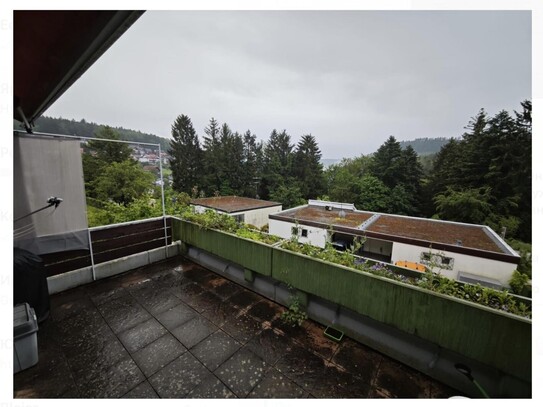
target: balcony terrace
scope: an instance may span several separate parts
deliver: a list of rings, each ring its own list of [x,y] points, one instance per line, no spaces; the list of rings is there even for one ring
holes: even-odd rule
[[[324,326],[309,320],[295,328],[284,324],[279,316],[286,308],[180,256],[168,259],[51,296],[51,317],[41,325],[38,333],[39,361],[37,365],[14,375],[14,398],[21,398],[248,398],[443,398],[462,393],[351,339],[344,338],[339,344],[323,336]]]
[[[52,304],[50,318],[40,325],[38,336],[39,364],[14,375],[14,398],[100,397],[241,397],[318,397],[447,397],[458,393],[480,398],[481,392],[454,368],[456,363],[466,364],[491,397],[532,397],[532,332],[531,319],[379,276],[224,232],[203,227],[181,219],[164,216],[160,218],[91,229],[78,225],[35,234],[50,238],[60,233],[74,241],[72,231],[88,236],[88,244],[68,245],[42,251]],[[14,14],[14,119],[21,121],[29,134],[33,124],[143,13],[132,11],[41,12],[23,11]],[[38,168],[26,185],[21,176],[15,184],[22,189],[41,184],[41,175],[60,183],[67,193],[84,191],[83,178],[57,162],[55,171]],[[298,328],[287,327],[279,317],[291,296],[296,294],[311,319]],[[347,334],[340,344],[324,338],[323,329],[330,324]],[[34,162],[15,155],[14,168],[22,170],[23,164]],[[73,217],[60,211],[55,213],[62,222]],[[83,203],[72,207],[85,219]],[[15,207],[23,211],[22,199]],[[80,149],[72,149],[76,158]],[[26,135],[38,139],[38,134]]]

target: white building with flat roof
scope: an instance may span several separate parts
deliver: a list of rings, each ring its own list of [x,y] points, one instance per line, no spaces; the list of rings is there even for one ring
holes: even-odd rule
[[[352,244],[355,237],[360,237],[364,243],[357,255],[392,264],[407,262],[425,265],[449,278],[496,288],[508,287],[510,279],[520,260],[520,256],[499,236],[488,226],[363,211],[356,210],[353,204],[349,204],[314,200],[310,200],[308,204],[273,214],[269,216],[269,233],[285,238],[289,238],[296,235],[301,243],[308,243],[323,248],[328,240],[340,249],[348,247]]]
[[[190,203],[198,213],[202,213],[208,210],[213,210],[219,213],[227,214],[234,217],[237,221],[253,225],[260,228],[268,223],[268,216],[281,211],[283,207],[281,203],[237,196],[219,196],[215,197],[193,199]]]

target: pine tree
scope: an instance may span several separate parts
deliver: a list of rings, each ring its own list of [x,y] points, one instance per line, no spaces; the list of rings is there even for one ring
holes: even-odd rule
[[[371,166],[371,173],[382,181],[388,188],[393,188],[403,176],[402,155],[402,150],[399,142],[392,136],[390,136],[385,143],[381,145],[373,157],[373,162]]]
[[[468,131],[463,134],[462,153],[456,166],[459,172],[458,175],[463,188],[482,188],[485,184],[484,175],[488,170],[490,163],[490,158],[488,152],[493,142],[492,138],[487,130],[488,124],[488,120],[487,115],[484,109],[480,109],[479,113],[475,117],[471,119],[466,128]]]
[[[292,172],[293,144],[290,143],[290,137],[284,129],[280,134],[274,129],[271,134],[269,140],[266,144],[264,150],[264,164],[262,181],[260,185],[259,195],[264,199],[268,199],[273,192],[281,185],[289,184],[293,182]]]
[[[203,187],[204,192],[208,195],[211,196],[220,191],[221,183],[220,141],[219,137],[220,127],[218,122],[212,117],[208,126],[204,129],[205,134],[203,144],[203,170],[204,174]]]
[[[415,215],[419,213],[421,187],[422,167],[418,160],[418,156],[413,148],[409,146],[402,150],[399,142],[391,135],[387,140],[377,151],[374,155],[370,170],[372,175],[380,179],[387,188],[389,188],[391,195],[391,202],[388,211],[392,213],[399,213],[409,215]]]
[[[261,174],[262,143],[257,143],[256,139],[256,135],[251,134],[250,130],[247,130],[243,137],[243,170],[242,174],[243,182],[243,196],[256,198],[257,194],[257,186],[260,180]]]
[[[220,191],[221,195],[240,195],[243,191],[243,140],[239,133],[233,133],[227,124],[225,123],[221,126],[219,140],[219,158],[221,165],[220,169],[221,179]]]
[[[320,162],[322,155],[315,138],[311,135],[304,135],[299,142],[294,154],[293,167],[293,173],[297,180],[303,197],[307,199],[314,199],[321,195],[324,191],[324,185],[323,168]]]
[[[202,153],[197,135],[194,129],[190,118],[185,115],[179,115],[172,126],[172,136],[171,147],[168,151],[172,158],[171,165],[173,180],[173,189],[179,192],[183,192],[190,193],[194,187],[201,187],[201,159]]]

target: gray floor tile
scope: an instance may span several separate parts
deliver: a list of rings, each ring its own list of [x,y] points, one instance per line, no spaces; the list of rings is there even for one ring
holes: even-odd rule
[[[164,335],[167,331],[160,323],[153,318],[142,323],[119,334],[119,340],[121,341],[128,351],[132,353],[140,349]]]
[[[218,278],[216,274],[202,267],[198,266],[188,270],[182,272],[183,277],[187,278],[195,282],[200,283],[206,282],[211,279]]]
[[[187,396],[187,398],[198,398],[213,399],[236,398],[235,394],[231,390],[212,374],[209,374],[205,379],[190,392]]]
[[[171,330],[187,322],[198,315],[193,309],[182,303],[168,310],[157,315],[156,319],[169,330]]]
[[[246,345],[246,347],[259,356],[267,363],[271,365],[275,365],[279,358],[286,354],[294,344],[288,337],[272,329],[264,329],[263,331],[251,339]]]
[[[121,397],[124,398],[128,398],[139,399],[158,398],[157,394],[147,380],[138,385],[133,389]]]
[[[132,356],[134,360],[145,375],[149,377],[160,369],[165,366],[185,352],[186,348],[169,333],[168,333],[134,353]]]
[[[77,322],[82,325],[76,327],[72,330],[65,330],[59,329],[60,334],[59,341],[63,351],[68,358],[79,356],[83,354],[87,354],[92,357],[101,352],[108,342],[116,340],[116,337],[107,324],[102,319],[86,324],[84,319]]]
[[[246,309],[251,306],[259,302],[263,298],[248,290],[244,289],[242,291],[236,294],[229,298],[230,303],[237,308],[242,309]]]
[[[95,305],[87,295],[84,291],[80,290],[75,298],[71,295],[55,305],[51,304],[50,315],[54,321],[59,322],[65,319],[80,313],[83,309],[94,309]]]
[[[247,314],[258,320],[262,322],[267,321],[271,321],[279,317],[286,309],[279,305],[267,300],[262,300],[256,304],[251,307],[247,312]]]
[[[234,354],[242,345],[225,333],[223,331],[219,330],[202,341],[191,350],[191,353],[199,359],[209,370],[213,371]]]
[[[160,370],[148,379],[150,383],[161,398],[183,398],[210,374],[208,370],[193,356],[188,351]]]
[[[375,377],[382,359],[382,355],[365,346],[348,338],[341,341],[339,349],[332,359],[334,363],[363,378],[366,382],[371,383]]]
[[[106,322],[102,316],[95,307],[85,309],[61,321],[60,323],[56,322],[56,326],[59,331],[61,336],[68,336],[75,337],[79,335],[85,336],[94,331],[103,328],[107,326]]]
[[[158,287],[170,290],[170,289],[181,286],[187,284],[192,283],[192,280],[186,278],[176,271],[172,269],[169,273],[163,274],[152,278]]]
[[[31,368],[15,374],[13,381],[14,387],[13,398],[60,398],[65,394],[72,393],[74,397],[78,397],[79,393],[76,388],[74,380],[70,373],[68,366],[64,368],[57,367],[48,374],[38,375],[33,374]]]
[[[112,279],[107,279],[102,282],[98,282],[85,288],[90,298],[96,305],[100,305],[108,301],[115,299],[120,298],[128,294],[128,291],[123,287],[118,284],[118,282]]]
[[[207,337],[219,328],[202,316],[197,316],[180,326],[170,331],[185,347],[189,349]]]
[[[268,366],[262,359],[247,349],[242,348],[216,370],[215,373],[219,379],[231,389],[237,397],[244,398],[250,393],[255,386],[259,383],[266,373]]]
[[[109,301],[99,306],[98,308],[114,332],[117,333],[124,331],[137,325],[153,317],[130,295],[125,296]]]
[[[300,345],[295,344],[275,363],[275,368],[302,387],[305,390],[310,391],[324,372],[325,367],[324,360],[320,357],[314,354]]]
[[[255,336],[261,332],[263,328],[262,323],[249,316],[245,314],[240,315],[229,318],[226,322],[221,328],[240,342],[245,343]]]
[[[129,357],[129,354],[119,340],[114,336],[106,338],[100,337],[102,345],[93,349],[80,352],[68,359],[74,378],[84,380],[86,377],[95,375],[108,370],[112,366],[121,360]]]
[[[185,301],[193,308],[200,313],[202,313],[208,310],[222,302],[221,298],[215,294],[209,291],[205,291],[200,294],[196,296],[191,297],[190,300]]]
[[[147,311],[154,315],[159,314],[172,308],[181,303],[180,299],[166,290],[162,289],[163,290],[155,292],[152,296],[143,298],[139,301]]]
[[[276,370],[271,368],[262,380],[253,390],[248,397],[251,398],[282,398],[286,399],[299,398],[303,398],[307,396],[307,393],[299,386]]]
[[[170,292],[180,299],[186,303],[189,303],[194,296],[201,294],[205,290],[201,286],[196,283],[192,282],[192,283],[183,285],[176,287],[171,287]]]
[[[223,281],[218,281],[216,285],[212,288],[213,292],[223,299],[226,299],[242,291],[243,289],[241,286],[226,279],[221,280]]]
[[[206,311],[202,315],[210,320],[215,324],[220,327],[224,325],[229,318],[239,315],[240,311],[227,301],[222,301]]]
[[[324,331],[326,327],[315,322],[314,321],[306,320],[303,325],[304,331],[304,335],[301,335],[294,338],[297,342],[301,343],[306,349],[310,349],[314,352],[320,354],[325,360],[330,360],[337,351],[340,346],[341,345],[337,342],[324,336]]]
[[[135,387],[145,379],[143,374],[131,358],[126,358],[111,367],[106,371],[78,381],[77,382],[81,397],[86,398],[115,398],[120,397]]]
[[[430,382],[426,380],[424,375],[408,367],[388,358],[384,358],[380,365],[375,382],[375,388],[379,390],[383,393],[392,398],[425,398],[430,397]]]
[[[311,391],[311,394],[318,398],[368,398],[370,391],[370,384],[359,376],[357,376],[352,373],[336,367],[330,364],[318,378],[315,383]]]

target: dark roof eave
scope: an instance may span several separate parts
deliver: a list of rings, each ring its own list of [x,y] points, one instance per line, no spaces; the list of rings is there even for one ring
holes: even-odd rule
[[[61,75],[56,82],[52,81],[52,86],[44,87],[43,90],[34,88],[34,92],[43,92],[38,100],[38,103],[27,104],[25,100],[20,99],[18,93],[19,89],[14,89],[15,102],[17,105],[14,110],[14,119],[21,121],[25,119],[32,124],[62,95],[121,37],[145,11],[139,11],[119,10],[121,11],[108,12],[110,16],[109,20],[91,42],[83,44],[79,55],[75,61],[66,62],[66,64],[60,64],[58,68],[58,74]],[[19,22],[18,15],[14,16],[15,31],[25,29],[24,25],[24,20]],[[25,116],[23,119],[18,109],[19,105],[22,109]],[[15,59],[14,64],[16,69],[19,61]],[[21,13],[29,13],[27,10]],[[45,20],[44,27],[47,27]],[[21,82],[15,81],[16,84]]]

